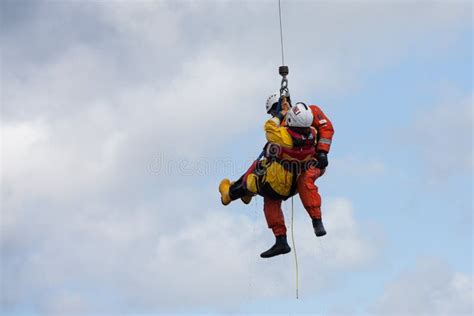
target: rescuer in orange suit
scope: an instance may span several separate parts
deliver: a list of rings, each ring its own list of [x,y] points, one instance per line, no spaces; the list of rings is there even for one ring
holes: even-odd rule
[[[298,179],[297,188],[301,200],[303,205],[312,219],[314,229],[316,236],[320,237],[326,234],[322,221],[321,206],[321,197],[318,191],[318,187],[315,183],[316,180],[323,175],[328,165],[328,160],[327,156],[329,152],[334,133],[334,129],[332,123],[318,106],[314,105],[309,106],[313,114],[313,121],[312,125],[317,131],[318,138],[316,148],[316,159],[318,163],[316,167],[311,167],[300,175]]]

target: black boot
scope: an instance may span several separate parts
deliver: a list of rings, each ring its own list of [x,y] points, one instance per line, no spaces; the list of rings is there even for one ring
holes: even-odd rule
[[[231,185],[229,189],[229,193],[231,200],[235,200],[243,197],[248,193],[245,188],[244,185],[243,180],[243,176],[233,183]]]
[[[289,253],[291,249],[287,242],[287,238],[285,234],[280,236],[276,236],[276,241],[274,245],[268,250],[264,252],[259,255],[263,258],[269,258],[277,255]]]
[[[326,232],[321,219],[312,219],[313,227],[314,227],[314,231],[317,237],[320,237],[326,235]]]

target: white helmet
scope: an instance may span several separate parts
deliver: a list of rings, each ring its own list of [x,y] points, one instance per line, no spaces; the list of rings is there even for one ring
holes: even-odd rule
[[[272,109],[272,108],[274,105],[274,104],[279,102],[280,96],[279,94],[272,94],[267,98],[266,105],[266,110],[268,114],[269,114]]]
[[[292,106],[289,110],[286,116],[286,122],[289,127],[311,127],[313,120],[313,114],[310,108],[303,102],[299,102]]]

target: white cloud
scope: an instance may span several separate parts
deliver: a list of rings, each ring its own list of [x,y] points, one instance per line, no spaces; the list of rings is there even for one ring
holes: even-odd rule
[[[340,158],[336,157],[331,160],[331,174],[342,175],[348,175],[358,177],[360,178],[360,175],[364,175],[366,177],[371,177],[376,178],[383,177],[387,172],[387,168],[384,162],[380,159],[372,157],[370,158],[365,158],[358,155],[353,154],[353,155]]]
[[[67,49],[54,51],[50,58],[34,63],[24,54],[6,55],[5,69],[2,73],[2,112],[5,129],[38,129],[39,123],[47,140],[30,149],[28,159],[24,160],[23,172],[18,168],[9,169],[11,164],[18,163],[10,152],[6,154],[4,167],[9,170],[5,184],[8,190],[23,192],[45,192],[50,197],[53,189],[59,195],[89,188],[120,181],[130,175],[142,175],[154,154],[166,152],[171,155],[192,158],[215,153],[216,149],[241,133],[243,126],[256,126],[263,120],[262,101],[278,79],[266,80],[275,67],[269,55],[278,49],[271,35],[278,39],[272,15],[260,13],[274,7],[267,3],[255,5],[248,3],[237,11],[235,5],[194,4],[141,2],[137,4],[106,2],[93,11],[94,5],[77,11],[78,17],[85,16],[98,25],[96,32],[103,42],[68,36],[79,32],[81,25],[50,26],[54,29],[64,28],[56,39],[45,25],[34,30],[43,41],[41,49],[48,43],[68,42]],[[392,6],[380,5],[377,18],[366,9],[374,4],[351,4],[358,14],[337,5],[322,4],[321,9],[305,2],[287,7],[287,34],[301,34],[286,38],[296,41],[288,47],[306,47],[293,51],[296,70],[292,75],[297,83],[293,85],[297,96],[307,97],[316,85],[319,91],[332,91],[326,84],[348,88],[341,70],[357,75],[337,51],[345,51],[348,46],[360,57],[360,49],[365,49],[367,41],[379,36],[382,28],[373,27],[381,22],[399,35],[389,40],[407,41],[417,34],[439,28],[439,16],[446,20],[445,28],[456,29],[461,23],[462,7],[442,4],[433,4],[426,7],[397,5],[394,14]],[[36,27],[45,11],[37,9],[37,13],[22,23],[29,23],[6,34],[5,42],[17,47],[31,28]],[[345,27],[322,28],[335,17],[343,17],[354,26],[349,37]],[[71,7],[59,5],[50,7],[48,14],[71,14]],[[368,168],[371,172],[383,172],[383,166],[375,160]],[[318,29],[326,29],[324,33],[318,32],[318,41],[307,40],[310,33]],[[317,15],[319,19],[297,18],[296,12]],[[408,20],[402,29],[393,28],[399,21],[399,14]],[[372,64],[372,56],[360,59],[365,69]],[[315,70],[309,60],[317,61],[325,70]],[[24,183],[26,170],[34,180]],[[243,16],[260,27],[249,27]],[[329,45],[335,38],[342,47]],[[406,27],[411,27],[409,35],[402,32]],[[240,28],[224,22],[230,19]],[[10,189],[12,183],[24,189]]]
[[[5,308],[27,301],[36,308],[47,310],[78,307],[92,313],[103,311],[110,313],[116,311],[175,311],[198,307],[232,311],[249,300],[292,295],[294,285],[293,254],[269,260],[259,259],[259,254],[274,242],[272,234],[267,228],[260,209],[250,217],[235,213],[241,206],[237,204],[227,208],[211,209],[204,205],[189,206],[184,210],[190,214],[192,221],[180,216],[172,229],[167,228],[166,207],[148,205],[146,209],[108,209],[89,206],[83,209],[58,211],[45,209],[40,213],[22,217],[12,227],[2,230],[3,247],[9,244],[14,248],[3,249],[7,259],[1,267],[5,276],[2,303]],[[296,207],[296,234],[301,276],[301,290],[309,300],[309,294],[324,288],[342,271],[361,268],[373,260],[379,245],[363,237],[354,218],[351,203],[343,198],[328,202],[325,211],[328,234],[322,241],[323,249],[313,234],[310,219],[300,206]],[[13,259],[18,254],[24,258],[21,265],[15,265]],[[99,293],[108,293],[100,301],[92,298]],[[123,307],[109,303],[117,300],[123,302]],[[17,216],[26,211],[16,210]],[[179,201],[174,201],[179,206],[184,204]],[[290,223],[287,210],[287,226]],[[42,292],[46,296],[36,296]]]
[[[426,111],[419,115],[413,123],[412,126],[403,133],[404,139],[404,143],[411,146],[415,146],[415,150],[421,153],[423,159],[426,163],[429,172],[434,178],[443,179],[450,175],[456,174],[460,172],[471,172],[473,167],[472,146],[473,114],[473,105],[472,96],[456,99],[458,100],[443,103],[435,107],[431,111]]]
[[[397,279],[390,282],[385,286],[385,291],[374,307],[373,311],[380,315],[472,315],[473,311],[473,285],[474,277],[462,273],[453,271],[450,266],[438,258],[421,258],[417,261],[415,266],[402,272]]]
[[[233,73],[220,72],[220,78],[231,84],[237,100],[242,92],[256,91],[252,104],[263,104],[262,100],[279,81],[275,66],[280,62],[277,11],[273,2],[249,2],[239,6],[235,3],[222,4],[218,2],[159,2],[143,1],[133,4],[115,1],[80,6],[72,3],[40,7],[32,17],[21,22],[29,24],[10,29],[4,41],[15,48],[21,48],[21,53],[7,51],[4,60],[8,61],[2,74],[5,96],[5,113],[11,116],[49,115],[55,112],[83,109],[98,98],[114,104],[114,96],[132,92],[145,86],[155,89],[175,80],[187,78],[197,90],[201,79],[206,79],[206,67],[201,67],[198,78],[187,72],[188,65],[199,67],[199,56],[208,56],[244,73],[245,77],[234,78]],[[287,62],[291,67],[290,86],[295,95],[302,99],[319,95],[342,95],[360,86],[360,75],[394,63],[413,50],[409,48],[420,38],[437,40],[428,42],[436,46],[449,46],[456,31],[464,27],[468,12],[462,3],[454,4],[440,2],[417,4],[395,3],[330,3],[298,2],[284,5],[284,16]],[[42,19],[44,14],[70,17],[72,24]],[[444,51],[438,47],[425,46],[430,55]],[[215,97],[215,89],[199,91],[209,97]],[[36,60],[37,55],[46,55],[50,58]],[[78,36],[84,28],[88,36]],[[89,27],[93,27],[94,36],[89,35]],[[82,18],[87,18],[88,23],[78,23]],[[32,37],[41,39],[31,44]],[[349,24],[352,32],[346,32]],[[30,93],[24,94],[26,86]],[[51,35],[51,29],[58,31]]]
[[[265,261],[257,257],[273,241],[259,211],[256,224],[246,216],[232,214],[238,207],[218,209],[216,192],[194,176],[185,180],[175,174],[154,176],[146,169],[154,154],[161,153],[192,159],[199,156],[212,157],[222,145],[233,141],[241,132],[263,121],[263,100],[280,82],[275,68],[279,63],[277,12],[273,2],[222,3],[218,2],[107,2],[83,4],[61,3],[35,6],[28,19],[9,20],[2,34],[2,46],[8,47],[2,55],[2,211],[1,235],[2,267],[2,308],[17,307],[24,303],[56,313],[129,309],[142,311],[174,309],[186,303],[187,307],[212,305],[217,301],[236,306],[245,297],[275,297],[293,290],[292,256]],[[285,15],[288,61],[292,69],[290,86],[296,98],[312,96],[316,87],[318,94],[334,95],[356,89],[362,72],[374,71],[403,57],[405,46],[421,36],[436,36],[436,43],[449,43],[451,36],[442,36],[438,29],[455,30],[465,21],[462,7],[439,4],[429,6],[429,10],[419,5],[375,6],[379,14],[373,14],[374,4],[314,4],[310,2],[297,2]],[[350,201],[337,199],[325,204],[325,220],[329,235],[318,246],[307,216],[299,213],[296,222],[303,291],[323,287],[337,272],[362,267],[375,258],[379,244],[363,238]],[[117,306],[116,299],[124,300],[126,306]],[[382,36],[387,28],[391,36]]]
[[[45,314],[50,315],[85,315],[87,310],[88,305],[79,295],[65,291],[56,296],[53,301],[48,302],[45,306]]]
[[[32,198],[44,198],[59,201],[71,198],[104,185],[112,176],[110,172],[116,168],[118,147],[124,138],[118,131],[111,131],[100,135],[102,127],[95,116],[100,109],[96,108],[94,114],[82,113],[76,117],[69,120],[67,124],[60,122],[55,125],[45,124],[43,120],[17,123],[6,123],[1,125],[2,141],[2,175],[5,193],[4,200],[8,209],[9,203],[17,203]],[[90,129],[81,129],[81,124],[90,124]]]

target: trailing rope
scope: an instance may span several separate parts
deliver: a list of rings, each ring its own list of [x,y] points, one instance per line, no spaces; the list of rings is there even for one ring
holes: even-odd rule
[[[296,247],[294,235],[294,211],[293,196],[291,199],[291,228],[292,244],[294,253],[295,265],[295,272],[296,272],[295,276],[296,288],[296,299],[300,298],[299,297],[299,276],[298,261]]]

